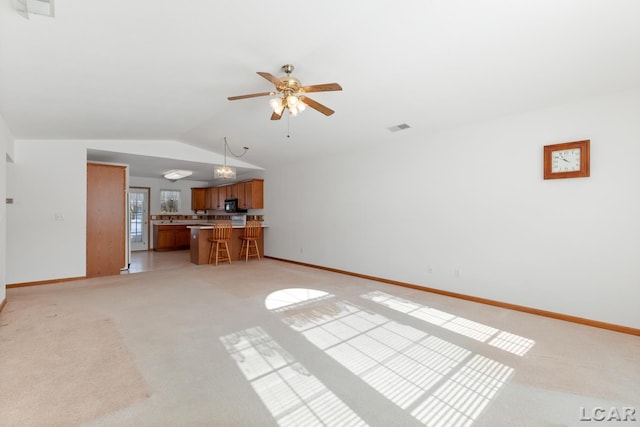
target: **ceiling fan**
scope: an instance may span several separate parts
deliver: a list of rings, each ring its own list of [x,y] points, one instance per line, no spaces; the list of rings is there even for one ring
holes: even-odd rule
[[[277,96],[269,101],[273,111],[271,116],[271,120],[280,120],[285,109],[289,110],[290,115],[296,116],[300,112],[308,106],[318,111],[327,116],[333,115],[334,111],[322,104],[304,95],[311,92],[339,91],[343,88],[337,83],[330,83],[306,86],[302,86],[299,80],[289,75],[294,71],[294,66],[290,64],[285,64],[280,68],[286,73],[285,77],[277,78],[271,74],[266,72],[258,72],[256,73],[275,85],[275,91],[228,97],[228,101],[265,96]]]

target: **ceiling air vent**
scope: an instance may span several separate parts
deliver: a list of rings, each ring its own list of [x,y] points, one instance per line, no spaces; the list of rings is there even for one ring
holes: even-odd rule
[[[410,127],[408,124],[404,123],[399,125],[393,126],[388,128],[389,131],[394,132],[400,131],[402,130],[409,129]]]
[[[54,0],[14,0],[13,4],[17,12],[25,18],[29,19],[30,14],[42,15],[50,17],[55,17],[54,8]]]

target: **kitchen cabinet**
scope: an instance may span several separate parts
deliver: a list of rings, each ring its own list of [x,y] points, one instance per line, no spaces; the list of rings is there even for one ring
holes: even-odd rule
[[[209,211],[224,210],[224,203],[225,199],[238,199],[238,208],[243,210],[250,209],[264,209],[264,198],[263,194],[264,188],[264,179],[252,179],[252,180],[221,186],[217,187],[199,188],[192,188],[191,201],[191,208],[193,211],[204,210]]]
[[[224,210],[226,196],[226,192],[224,191],[222,187],[218,187],[218,202],[219,210]]]
[[[220,187],[211,187],[207,189],[207,193],[206,202],[207,210],[224,210],[224,196],[222,199],[222,204],[220,201]]]
[[[246,196],[245,191],[246,184],[247,183],[243,182],[241,183],[237,183],[236,186],[236,190],[238,202],[238,208],[241,209],[248,209],[248,205]]]
[[[232,184],[222,187],[220,187],[225,189],[226,195],[226,199],[231,199],[238,198],[238,184]]]
[[[187,249],[190,245],[190,231],[186,225],[156,224],[154,227],[153,232],[154,250],[159,251],[164,251],[182,249]]]
[[[207,194],[207,188],[191,188],[191,209],[194,211],[203,210],[207,210],[206,198]]]
[[[240,209],[262,209],[264,206],[264,199],[263,194],[264,180],[260,179],[255,179],[237,184],[238,186],[237,190],[238,194],[238,204]]]

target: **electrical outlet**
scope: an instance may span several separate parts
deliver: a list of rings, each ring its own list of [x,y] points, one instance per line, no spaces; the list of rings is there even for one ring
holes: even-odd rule
[[[430,265],[427,269],[427,271],[430,275],[431,274],[433,273],[433,269]]]
[[[456,268],[454,271],[454,276],[456,277],[460,277],[460,270]]]

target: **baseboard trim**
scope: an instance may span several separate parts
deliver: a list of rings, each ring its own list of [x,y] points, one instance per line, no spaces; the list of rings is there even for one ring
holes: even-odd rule
[[[0,313],[6,304],[7,302],[6,296],[0,303]]]
[[[81,276],[77,277],[66,278],[47,280],[39,281],[27,282],[8,284],[7,283],[6,288],[14,288],[30,286],[43,285],[59,283],[64,282],[74,281],[86,279],[86,276]]]
[[[266,258],[337,273],[380,282],[384,283],[442,295],[470,301],[499,307],[541,316],[613,331],[633,335],[640,336],[640,329],[583,318],[514,304],[452,292],[435,288],[426,287],[404,282],[386,279],[352,272],[308,263],[286,259],[269,256],[263,256]]]

